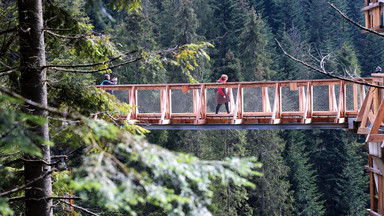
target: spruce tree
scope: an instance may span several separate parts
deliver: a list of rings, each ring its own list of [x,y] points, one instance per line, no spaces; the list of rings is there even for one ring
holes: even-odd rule
[[[255,10],[251,9],[248,14],[248,19],[242,32],[239,38],[239,47],[242,64],[241,76],[244,81],[264,80],[268,80],[274,75],[274,71],[270,69],[270,65],[272,64],[271,53],[268,48],[268,36],[267,27],[262,20],[259,15],[257,15]]]
[[[285,157],[285,163],[290,167],[288,178],[291,184],[291,188],[290,188],[293,193],[294,199],[294,203],[293,203],[295,211],[294,215],[301,215],[305,216],[318,215],[324,215],[323,201],[320,200],[321,196],[318,190],[318,186],[316,184],[316,170],[314,170],[312,165],[309,162],[308,149],[306,149],[305,142],[306,137],[302,132],[298,131],[284,131],[282,134],[285,139],[287,143]]]

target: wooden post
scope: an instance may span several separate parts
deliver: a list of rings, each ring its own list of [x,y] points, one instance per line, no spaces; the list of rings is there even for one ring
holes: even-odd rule
[[[206,89],[205,84],[202,84],[200,90],[200,97],[198,101],[198,108],[197,110],[195,124],[205,124],[206,122]]]
[[[271,107],[269,99],[268,88],[269,87],[262,87],[262,106],[263,112],[271,112]]]
[[[137,91],[135,86],[133,86],[130,90],[129,104],[132,108],[132,109],[129,114],[128,112],[127,119],[128,120],[132,120],[130,119],[136,120],[137,118],[138,111],[137,106]],[[129,123],[135,123],[133,122],[135,121],[131,122]]]
[[[330,86],[329,84],[329,111],[336,111],[337,109],[337,105],[335,93],[335,87],[332,83]]]
[[[171,111],[171,92],[169,86],[170,85],[166,85],[166,88],[161,90],[161,115],[160,119],[159,124],[168,124],[170,123]]]
[[[275,95],[274,104],[273,113],[271,121],[271,124],[276,124],[280,123],[281,119],[281,114],[282,110],[281,103],[281,86],[279,82],[277,82],[275,88]]]
[[[345,121],[346,104],[345,97],[345,85],[344,81],[340,81],[339,101],[339,103],[337,111],[337,117],[335,119],[335,123],[344,123]]]
[[[353,99],[354,107],[353,111],[357,112],[358,110],[358,97],[357,88],[357,84],[353,84]]]
[[[312,122],[313,106],[313,102],[312,87],[311,82],[308,82],[307,85],[307,94],[305,98],[305,104],[303,116],[301,123],[303,124],[307,124]]]
[[[242,85],[240,84],[238,84],[238,90],[236,102],[235,109],[233,113],[233,117],[232,122],[234,124],[240,124],[242,123],[243,115],[243,96]]]
[[[198,89],[193,89],[193,112],[195,115],[198,111],[199,103],[199,94]]]

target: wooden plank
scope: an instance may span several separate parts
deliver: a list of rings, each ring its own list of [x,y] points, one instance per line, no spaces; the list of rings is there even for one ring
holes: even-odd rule
[[[383,176],[378,176],[378,183],[377,181],[378,187],[378,212],[381,216],[382,215],[384,214],[384,207],[383,203],[384,199],[384,187]]]
[[[370,128],[366,127],[362,128],[364,127],[359,127],[357,133],[358,134],[369,134]]]
[[[358,116],[356,120],[356,122],[361,122],[360,126],[361,128],[365,128],[367,127],[368,119],[369,112],[370,112],[373,100],[373,95],[372,90],[373,92],[372,87],[369,92],[367,94],[366,98],[365,98]]]
[[[296,91],[297,89],[297,83],[296,82],[292,82],[288,85],[290,86],[290,90],[292,91]]]
[[[384,104],[382,103],[381,103],[374,118],[374,120],[373,124],[371,128],[370,134],[376,134],[378,133],[384,118]]]
[[[365,210],[371,215],[369,216],[383,216],[379,214],[370,209]]]
[[[383,142],[384,140],[384,134],[368,134],[367,139],[366,137],[366,142]]]
[[[377,203],[374,196],[376,191],[374,181],[374,176],[373,172],[370,172],[369,175],[370,187],[369,185],[370,191],[370,208],[374,210],[375,212],[377,209]],[[369,167],[373,167],[373,160],[372,156],[369,155]]]
[[[370,172],[372,172],[379,175],[383,176],[383,175],[380,170],[374,168],[367,165],[364,167],[364,168]]]
[[[188,93],[189,89],[189,86],[188,85],[184,85],[183,87],[182,85],[182,93]]]

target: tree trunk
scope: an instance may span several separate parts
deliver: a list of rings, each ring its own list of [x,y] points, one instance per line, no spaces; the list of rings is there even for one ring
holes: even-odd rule
[[[21,73],[20,82],[20,89],[23,96],[40,104],[47,105],[46,71],[41,67],[46,64],[45,59],[45,49],[43,27],[43,21],[42,0],[18,0],[19,22],[19,33],[20,53],[21,57],[20,62],[20,69]],[[26,210],[25,212],[27,216],[53,216],[51,195],[52,191],[51,180],[51,176],[47,175],[46,177],[34,183],[26,189],[25,195],[26,199]],[[32,181],[50,171],[50,167],[41,162],[25,162],[24,172],[26,183]],[[49,136],[48,121],[42,125],[32,125],[29,129],[32,133],[38,136],[43,140],[49,141]],[[50,148],[41,144],[41,141],[35,139],[35,144],[40,147],[43,156],[42,160],[50,164]],[[34,115],[47,116],[46,111],[27,106],[25,110]],[[40,158],[33,158],[27,155],[26,159],[41,160]]]

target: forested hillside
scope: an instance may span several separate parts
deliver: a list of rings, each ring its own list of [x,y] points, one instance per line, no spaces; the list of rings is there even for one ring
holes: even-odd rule
[[[25,211],[31,203],[19,205],[20,197],[27,196],[20,188],[10,197],[8,192],[24,178],[21,172],[29,161],[36,162],[35,157],[44,157],[45,146],[52,146],[53,155],[64,155],[62,161],[72,158],[71,162],[54,161],[53,195],[65,196],[75,191],[76,204],[103,215],[261,215],[299,215],[316,216],[365,215],[369,200],[368,175],[363,171],[368,159],[363,137],[340,130],[260,130],[148,131],[134,126],[125,125],[122,133],[118,127],[94,120],[92,114],[99,111],[99,118],[111,122],[110,114],[130,109],[109,95],[96,90],[89,90],[88,86],[101,83],[106,72],[117,78],[119,84],[134,84],[214,82],[223,74],[228,74],[229,82],[328,78],[291,60],[281,52],[274,39],[278,39],[286,51],[294,56],[314,65],[319,65],[318,60],[331,53],[327,69],[343,74],[353,72],[363,77],[371,74],[384,57],[384,47],[379,46],[381,38],[365,34],[342,18],[323,0],[154,0],[128,1],[130,5],[123,7],[121,1],[48,0],[43,2],[46,46],[47,76],[39,77],[46,82],[48,95],[43,106],[29,105],[27,100],[1,91],[0,103],[0,174],[7,177],[0,181],[0,214],[11,215]],[[1,1],[0,31],[1,35],[0,87],[10,89],[30,100],[23,86],[25,80],[23,68],[30,66],[28,62],[23,66],[23,47],[19,47],[12,28],[18,26],[19,2]],[[364,5],[364,1],[335,0],[331,2],[354,20],[362,24],[365,18],[360,10]],[[49,131],[50,139],[40,146],[35,143],[41,141],[32,129],[48,126],[45,120],[24,114],[32,109],[42,110],[59,116],[50,116]],[[54,200],[57,215],[79,212],[83,215],[94,214]],[[145,136],[148,141],[159,146],[150,147],[142,138],[131,138],[132,134]],[[221,163],[224,158],[246,158],[240,162],[228,159]],[[111,56],[119,56],[119,64],[110,60]],[[55,65],[81,65],[71,69]],[[68,168],[78,169],[73,176]],[[92,66],[92,70],[85,70],[86,65]],[[55,112],[45,106],[58,108]],[[109,65],[95,64],[104,61]],[[263,165],[255,164],[254,158]],[[187,48],[182,46],[186,44],[193,44]],[[78,116],[92,117],[86,119]]]

